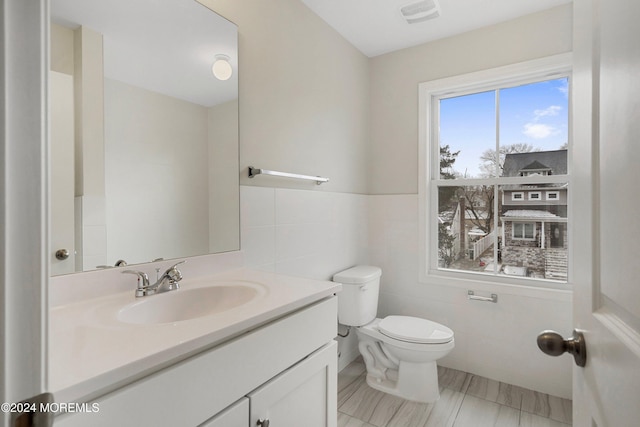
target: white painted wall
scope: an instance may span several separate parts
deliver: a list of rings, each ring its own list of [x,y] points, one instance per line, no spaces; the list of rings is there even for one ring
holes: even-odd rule
[[[272,186],[324,191],[367,193],[369,138],[369,60],[298,0],[245,0],[241,1],[199,0],[239,26],[239,47],[240,157],[241,185]],[[282,179],[262,177],[249,180],[247,166],[311,175],[327,176],[332,180],[323,186]]]
[[[371,159],[369,179],[370,194],[416,194],[418,189],[418,84],[433,80],[572,51],[572,6],[570,4],[552,9],[463,34],[376,57],[371,60]]]
[[[208,128],[208,112],[204,107],[112,80],[105,79],[105,138],[106,186],[107,263],[112,266],[119,258],[131,262],[147,262],[160,257],[168,259],[189,254],[193,255],[207,253],[209,249]]]
[[[209,161],[208,165],[209,181],[209,253],[216,253],[240,248],[239,235],[239,194],[238,189],[239,183],[238,166],[239,146],[238,99],[212,107],[207,110],[208,126],[208,149]]]

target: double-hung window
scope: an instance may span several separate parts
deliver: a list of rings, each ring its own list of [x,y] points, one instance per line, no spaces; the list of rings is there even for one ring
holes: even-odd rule
[[[534,235],[535,229],[535,223],[522,223],[514,222],[512,227],[513,233],[513,239],[521,239],[519,240],[530,239],[528,240],[534,239],[535,233]]]
[[[566,55],[420,84],[421,203],[425,276],[454,276],[509,283],[515,280],[537,280],[549,282],[568,282],[569,241],[567,236],[570,144],[569,122],[570,78],[570,59]],[[509,277],[512,271],[518,271],[518,278]]]

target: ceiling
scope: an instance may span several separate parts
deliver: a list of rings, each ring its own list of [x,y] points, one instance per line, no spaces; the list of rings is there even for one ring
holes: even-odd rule
[[[103,35],[104,71],[105,77],[208,107],[237,98],[237,31],[236,26],[196,1],[172,0],[50,0],[50,11],[52,22],[73,29],[83,25]],[[232,77],[226,81],[219,81],[212,75],[211,68],[217,54],[227,55],[234,70]]]
[[[418,0],[300,0],[305,4],[352,44],[370,58],[375,56],[498,23],[568,3],[573,0],[434,0],[439,6],[439,17],[418,23],[408,24],[400,12],[401,8]]]

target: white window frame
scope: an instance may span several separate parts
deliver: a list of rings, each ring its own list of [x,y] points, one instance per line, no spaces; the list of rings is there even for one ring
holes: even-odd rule
[[[560,192],[558,191],[546,191],[546,201],[556,201],[560,200]],[[551,197],[552,194],[556,195],[554,196],[556,197]]]
[[[525,199],[525,193],[523,192],[512,192],[511,195],[511,200],[514,201],[524,201]],[[516,195],[520,195],[522,197],[517,198],[516,199]]]
[[[515,240],[534,241],[536,238],[536,222],[512,222],[512,239]],[[532,225],[533,227],[532,233],[532,237],[526,237],[526,224]],[[522,237],[516,235],[516,225],[522,225]]]
[[[433,117],[433,112],[438,111],[436,102],[445,95],[459,96],[493,89],[497,86],[507,85],[511,82],[516,85],[568,77],[571,85],[572,55],[567,53],[497,68],[442,79],[419,84],[419,242],[420,270],[419,279],[421,283],[463,287],[476,286],[480,289],[495,289],[496,285],[503,285],[511,288],[515,285],[538,288],[546,288],[566,290],[570,289],[569,284],[535,278],[519,278],[443,269],[438,269],[438,251],[436,246],[429,242],[438,242],[437,213],[438,199],[437,188],[444,182],[439,180],[439,145],[431,142],[438,139],[438,128],[432,121],[439,122],[439,117]],[[571,175],[539,175],[531,177],[517,177],[485,179],[462,179],[450,180],[444,185],[459,186],[484,184],[499,185],[506,184],[531,185],[545,183],[567,183]],[[571,129],[571,100],[569,100],[569,129]],[[568,161],[568,171],[571,172],[571,150]],[[570,244],[568,257],[572,258]],[[571,146],[571,133],[569,133],[569,146]],[[571,217],[571,207],[569,207],[569,222]],[[498,214],[495,222],[499,222]],[[498,202],[497,196],[494,203]]]
[[[532,191],[528,192],[528,200],[542,201],[542,192],[538,191]],[[534,195],[537,195],[537,197],[532,196]]]

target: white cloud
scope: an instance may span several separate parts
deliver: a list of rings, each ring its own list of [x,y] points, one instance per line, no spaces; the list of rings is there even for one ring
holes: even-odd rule
[[[567,98],[568,98],[569,90],[568,84],[568,80],[565,80],[562,85],[558,87],[558,90]]]
[[[562,109],[562,106],[553,105],[543,110],[535,110],[534,112],[534,116],[535,116],[534,120],[537,121],[542,117],[549,116],[557,116]]]
[[[563,108],[557,105],[552,105],[544,109],[534,110],[533,114],[534,116],[532,121],[524,125],[523,133],[528,137],[535,139],[543,139],[561,132],[553,126],[545,124],[539,123],[542,118],[556,116],[561,112]]]
[[[534,139],[542,139],[558,133],[558,130],[551,126],[543,124],[535,123],[527,123],[524,127],[523,133],[527,136]]]

